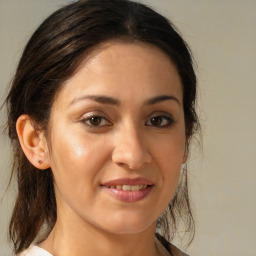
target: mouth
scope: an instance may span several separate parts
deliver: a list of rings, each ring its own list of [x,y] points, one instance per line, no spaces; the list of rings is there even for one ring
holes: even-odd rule
[[[154,186],[153,182],[147,179],[142,178],[130,179],[124,178],[126,179],[119,179],[110,181],[105,183],[101,185],[102,189],[108,193],[108,194],[117,199],[124,202],[136,202],[144,199],[149,195],[152,190]]]
[[[153,186],[151,185],[144,184],[140,184],[138,185],[119,185],[105,186],[108,188],[116,189],[124,191],[138,191],[144,189],[145,189],[150,186]]]

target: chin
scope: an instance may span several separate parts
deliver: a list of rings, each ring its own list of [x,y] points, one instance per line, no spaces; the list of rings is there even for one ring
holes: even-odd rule
[[[145,218],[140,218],[135,220],[127,219],[123,221],[116,220],[109,223],[102,229],[104,229],[108,232],[113,234],[122,235],[136,234],[140,233],[153,226],[156,227],[156,221],[145,221]]]

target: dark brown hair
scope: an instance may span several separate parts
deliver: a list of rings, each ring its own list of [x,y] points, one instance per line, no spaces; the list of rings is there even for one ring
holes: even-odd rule
[[[17,68],[6,102],[8,117],[8,131],[13,147],[14,155],[12,177],[17,177],[18,193],[9,228],[9,235],[14,244],[15,253],[19,253],[30,245],[35,239],[45,224],[49,233],[56,223],[56,203],[51,169],[42,171],[34,167],[26,158],[20,146],[16,130],[16,121],[21,114],[28,114],[37,127],[46,131],[51,111],[51,107],[57,94],[60,90],[65,80],[72,76],[81,61],[87,53],[101,43],[112,40],[120,40],[132,42],[140,41],[157,47],[167,54],[175,65],[181,78],[183,89],[183,104],[185,116],[186,135],[189,143],[191,137],[197,131],[199,124],[195,110],[196,90],[196,78],[193,68],[192,58],[188,47],[171,22],[145,5],[127,0],[80,0],[58,10],[45,20],[34,33],[26,46]],[[183,179],[165,214],[159,219],[158,225],[167,239],[171,240],[180,220],[184,221],[185,229],[194,231],[194,223],[189,202],[187,179],[187,170],[183,174]]]

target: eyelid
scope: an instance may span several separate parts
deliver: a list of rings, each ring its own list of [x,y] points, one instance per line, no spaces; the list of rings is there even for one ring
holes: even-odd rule
[[[95,116],[100,117],[107,119],[109,119],[109,118],[106,114],[101,111],[95,110],[91,111],[89,111],[86,113],[80,116],[82,117],[78,118],[81,120],[87,119],[93,117],[97,117]]]
[[[81,117],[80,122],[90,128],[101,128],[111,126],[113,125],[111,121],[109,119],[104,113],[96,111],[97,112],[90,112],[86,114]],[[85,123],[92,118],[94,117],[98,117],[102,119],[107,121],[108,123],[109,124],[99,125],[92,125]]]
[[[162,128],[168,128],[172,126],[175,122],[175,121],[172,115],[168,113],[164,112],[158,112],[154,113],[150,115],[145,123],[146,126],[151,126],[155,128],[161,129]],[[159,126],[151,124],[152,125],[148,125],[147,122],[152,120],[152,118],[157,118],[155,117],[160,117],[168,121],[169,123],[165,125],[161,126],[161,125]]]

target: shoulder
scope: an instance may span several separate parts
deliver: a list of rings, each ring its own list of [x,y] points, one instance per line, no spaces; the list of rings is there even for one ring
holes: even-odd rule
[[[189,255],[183,252],[175,246],[171,244],[170,245],[170,249],[173,256],[189,256]]]
[[[187,254],[183,252],[175,246],[167,241],[164,237],[157,233],[156,232],[156,237],[157,239],[169,253],[172,256],[190,256],[188,255]]]
[[[21,253],[15,256],[53,256],[53,255],[41,248],[37,246],[33,245],[31,246],[27,249]]]

